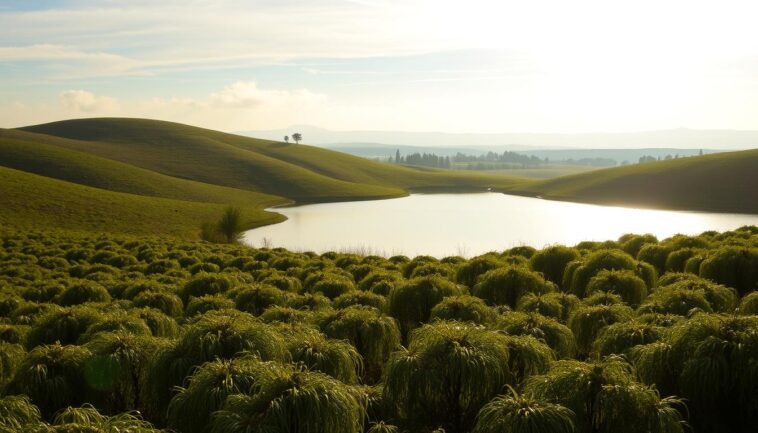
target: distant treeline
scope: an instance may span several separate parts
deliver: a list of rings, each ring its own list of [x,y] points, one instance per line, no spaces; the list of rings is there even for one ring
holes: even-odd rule
[[[552,163],[547,156],[543,159],[533,155],[526,155],[515,152],[505,151],[503,153],[489,152],[479,155],[469,155],[459,152],[452,156],[442,156],[432,153],[412,153],[404,156],[397,150],[394,159],[391,155],[387,161],[391,163],[441,168],[450,168],[476,170],[512,169],[525,168],[540,168]],[[616,165],[616,161],[610,158],[585,158],[575,159],[571,158],[566,160],[554,161],[553,163],[573,165],[604,167]]]
[[[394,157],[390,156],[386,161],[390,163],[450,169],[485,170],[539,168],[553,164],[598,167],[610,167],[618,165],[627,165],[633,162],[625,160],[620,163],[612,158],[597,157],[569,158],[551,161],[548,157],[540,158],[534,155],[527,155],[515,152],[507,151],[500,153],[490,151],[485,154],[475,155],[469,155],[459,152],[452,156],[441,156],[434,153],[421,153],[417,152],[406,155],[402,155],[398,149]],[[637,163],[683,158],[688,155],[669,154],[664,157],[647,155],[643,155],[638,159]],[[703,155],[702,149],[698,155]]]

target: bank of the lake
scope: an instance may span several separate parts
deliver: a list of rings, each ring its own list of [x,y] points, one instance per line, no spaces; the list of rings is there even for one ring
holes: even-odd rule
[[[457,255],[469,256],[519,245],[539,247],[550,244],[572,245],[582,241],[614,239],[626,233],[651,233],[662,239],[677,233],[696,234],[709,230],[730,230],[745,225],[758,225],[758,215],[656,210],[605,206],[546,200],[489,192],[468,193],[412,194],[406,197],[384,200],[312,204],[274,209],[288,219],[284,222],[251,230],[245,233],[244,242],[250,245],[281,247],[297,251],[352,251],[384,255],[404,254],[409,256],[427,254],[436,256]]]

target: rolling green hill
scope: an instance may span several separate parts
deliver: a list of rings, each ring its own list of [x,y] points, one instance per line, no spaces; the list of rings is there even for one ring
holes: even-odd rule
[[[197,237],[200,222],[216,220],[223,212],[225,204],[202,203],[114,192],[63,181],[0,166],[0,226],[27,229],[32,228],[59,228],[75,230],[114,232],[141,234],[168,234],[186,237]],[[242,207],[250,227],[282,221],[282,215],[264,211],[253,206]]]
[[[541,181],[523,183],[501,190],[508,193],[538,196],[550,199],[585,202],[601,204],[683,210],[693,210],[742,213],[758,213],[758,149],[732,152],[646,163],[600,170]]]
[[[108,190],[133,194],[190,201],[242,205],[252,205],[269,206],[287,202],[284,198],[266,194],[214,185],[168,176],[152,171],[78,151],[72,150],[60,145],[50,144],[62,140],[44,135],[14,130],[0,130],[0,165],[48,177]]]
[[[321,148],[256,139],[168,122],[139,119],[120,119],[106,118],[73,120],[21,128],[26,131],[69,139],[56,142],[57,145],[134,165],[168,175],[213,184],[269,193],[302,202],[330,201],[342,199],[372,198],[397,196],[412,188],[503,187],[513,184],[517,178],[479,173],[422,170],[385,164]]]

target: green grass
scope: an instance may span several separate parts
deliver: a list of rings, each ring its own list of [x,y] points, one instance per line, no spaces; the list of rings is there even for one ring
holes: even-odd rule
[[[747,213],[758,213],[758,195],[755,190],[758,180],[758,149],[731,152],[618,167],[540,181],[532,181],[501,189],[507,193],[537,196],[549,199],[595,203],[599,204],[683,210]]]
[[[486,170],[485,173],[495,174],[533,179],[549,179],[593,171],[599,170],[598,167],[575,165],[550,165],[540,168],[509,169]]]
[[[200,222],[215,221],[224,213],[225,204],[202,203],[129,194],[88,187],[0,166],[0,225],[5,227],[28,228],[58,228],[77,230],[140,234],[167,234],[191,238],[198,238]],[[251,227],[283,221],[282,215],[264,211],[255,206],[243,207],[247,227]]]
[[[0,130],[0,160],[4,166],[44,176],[112,191],[189,201],[227,204],[268,206],[285,203],[287,199],[281,197],[232,188],[213,185],[169,176],[130,165],[48,143],[57,139],[48,136],[15,130]]]
[[[506,187],[517,181],[513,178],[481,173],[420,170],[380,163],[322,148],[256,139],[173,123],[139,119],[116,119],[106,118],[73,120],[28,127],[22,130],[68,139],[55,141],[53,144],[119,161],[168,175],[213,184],[268,193],[289,198],[299,202],[313,202],[402,196],[410,188]]]

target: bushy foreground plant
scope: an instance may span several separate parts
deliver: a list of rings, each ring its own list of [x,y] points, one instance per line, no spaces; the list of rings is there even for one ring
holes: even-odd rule
[[[511,433],[522,432],[545,433],[575,433],[575,414],[569,409],[560,405],[543,402],[523,396],[517,394],[513,388],[509,388],[510,393],[495,398],[482,407],[477,416],[476,424],[471,433]]]
[[[489,400],[503,390],[504,385],[512,382],[509,364],[508,337],[483,328],[459,322],[440,322],[420,327],[412,333],[408,349],[403,349],[393,354],[387,364],[384,392],[385,400],[391,403],[397,416],[410,426],[433,428],[442,425],[447,432],[457,433],[467,431],[472,425],[477,412]]]
[[[271,369],[257,379],[253,387],[247,392],[228,396],[220,410],[214,413],[210,431],[215,433],[281,432],[306,433],[354,433],[361,430],[366,416],[366,403],[361,394],[331,377],[321,373],[304,371],[284,366],[277,369]]]

